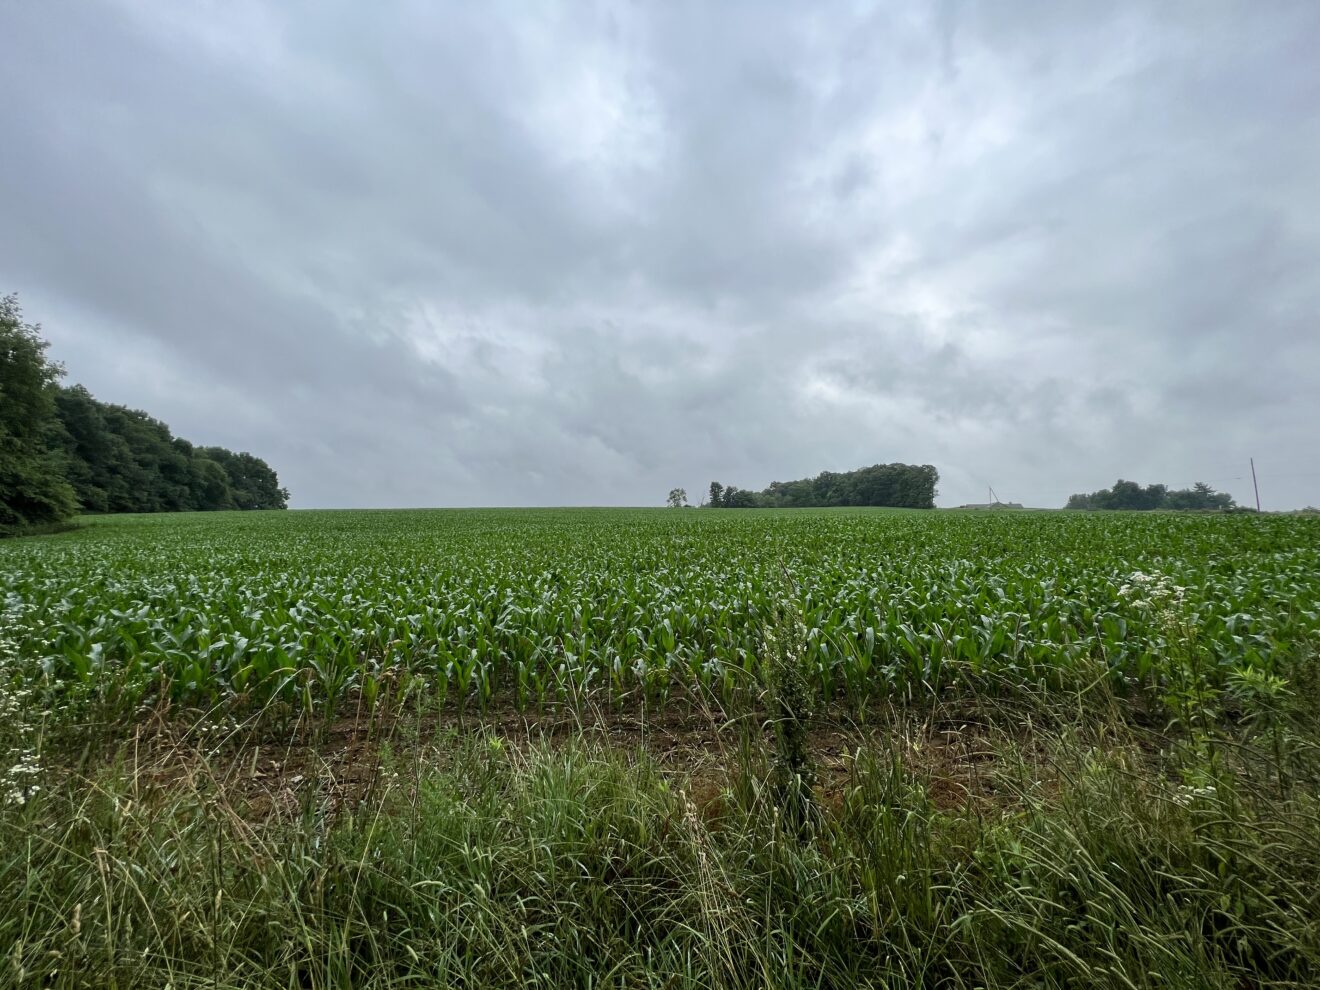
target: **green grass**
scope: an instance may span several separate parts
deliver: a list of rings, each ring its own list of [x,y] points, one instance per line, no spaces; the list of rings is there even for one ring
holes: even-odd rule
[[[1308,987],[1320,984],[1320,521],[1298,517],[932,513],[855,510],[713,513],[655,510],[438,511],[105,517],[69,534],[0,544],[0,772],[0,987],[948,987]],[[690,711],[710,718],[698,754],[653,742]]]
[[[1154,771],[1139,751],[1054,738],[1047,751],[1058,780],[1047,788],[1036,779],[1042,765],[1005,759],[992,776],[1005,797],[1000,810],[939,809],[930,798],[931,777],[896,743],[878,742],[849,759],[839,798],[808,836],[785,824],[756,760],[735,770],[718,799],[699,807],[692,789],[645,758],[572,742],[521,749],[478,733],[443,739],[445,760],[392,776],[388,759],[378,785],[351,809],[311,791],[295,812],[263,821],[204,770],[187,783],[156,787],[115,766],[59,788],[0,821],[0,944],[10,946],[0,980],[6,986],[445,987],[1309,987],[1320,977],[1320,805],[1313,790],[1278,801],[1226,772],[1193,788]]]

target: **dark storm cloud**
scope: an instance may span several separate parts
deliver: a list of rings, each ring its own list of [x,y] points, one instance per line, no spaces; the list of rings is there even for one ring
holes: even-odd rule
[[[1183,485],[1204,478],[1246,498],[1244,462],[1255,455],[1271,507],[1319,503],[1320,313],[1320,9],[1313,4],[971,4],[862,6],[258,4],[11,4],[1,11],[0,287],[17,290],[71,374],[104,399],[145,407],[193,440],[254,450],[273,462],[301,505],[655,503],[676,483],[696,494],[712,477],[744,486],[891,459],[938,464],[944,504],[979,498],[988,482],[1003,496],[1045,506],[1124,476]]]

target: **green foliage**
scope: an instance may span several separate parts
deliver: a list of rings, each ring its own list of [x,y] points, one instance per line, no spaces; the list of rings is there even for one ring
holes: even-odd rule
[[[1074,494],[1069,497],[1066,509],[1116,510],[1150,510],[1161,509],[1184,510],[1227,510],[1235,507],[1235,502],[1228,493],[1217,492],[1205,482],[1196,482],[1192,488],[1170,491],[1164,484],[1152,484],[1143,488],[1135,482],[1119,479],[1111,489],[1104,489],[1088,494]]]
[[[758,507],[758,501],[755,493],[732,486],[725,488],[721,508],[753,508]]]
[[[286,508],[289,495],[267,463],[251,455],[217,448],[195,448],[188,441],[173,437],[167,426],[140,411],[97,402],[83,386],[59,387],[62,369],[45,358],[46,345],[37,326],[25,324],[15,296],[0,298],[0,536],[58,530],[77,512],[103,513]]]
[[[246,452],[237,454],[219,447],[197,447],[173,435],[167,425],[140,411],[98,402],[84,387],[61,388],[55,401],[61,426],[56,439],[68,475],[84,513],[160,512],[235,509],[281,509],[287,507],[288,492],[280,487],[275,472],[263,461]]]
[[[681,508],[687,506],[687,495],[685,490],[681,488],[675,488],[669,492],[666,503],[669,508]]]
[[[743,769],[715,801],[698,806],[696,790],[643,756],[624,756],[576,741],[509,745],[493,734],[442,739],[435,759],[386,766],[362,802],[340,802],[328,774],[306,789],[293,813],[275,815],[226,788],[225,766],[200,761],[184,782],[165,787],[125,766],[55,783],[22,805],[0,805],[0,945],[4,945],[6,985],[18,987],[451,987],[878,988],[1311,987],[1320,979],[1320,806],[1313,791],[1286,801],[1255,792],[1239,777],[1180,785],[1177,764],[1148,766],[1121,745],[1105,752],[1061,738],[1037,737],[1048,758],[1040,766],[1022,763],[1002,736],[977,748],[991,788],[1007,805],[937,806],[931,774],[901,746],[877,742],[848,755],[836,799],[820,813],[811,841],[789,828],[754,776]]]
[[[280,487],[276,473],[262,460],[247,452],[234,453],[218,446],[198,448],[199,455],[221,466],[226,473],[231,487],[231,497],[235,508],[242,510],[275,509],[286,509],[289,496],[288,491]]]
[[[99,518],[67,537],[6,541],[0,553],[0,982],[12,987],[582,987],[825,988],[1306,987],[1320,985],[1320,660],[1320,520],[1307,517],[869,512],[672,513],[660,509],[189,514]],[[522,700],[585,695],[607,708],[637,694],[642,726],[671,685],[688,687],[674,709],[727,690],[715,743],[735,724],[762,728],[739,755],[664,770],[649,755],[536,736],[505,709],[491,729],[416,739],[443,715],[447,690],[486,700],[503,687]],[[305,745],[250,702],[284,697],[300,723],[343,726],[325,700],[357,695],[347,761],[313,748],[279,772],[271,758]],[[154,691],[209,703],[196,725],[142,705]],[[842,732],[843,710],[864,714],[865,727]]]
[[[45,354],[47,344],[40,336],[38,326],[25,324],[15,296],[0,297],[0,536],[58,524],[72,516],[75,510],[74,493],[62,475],[60,463],[48,444],[56,427],[54,395],[62,369],[48,360]]]
[[[678,513],[658,509],[235,513],[94,518],[72,537],[0,544],[0,592],[30,609],[14,631],[63,685],[134,699],[158,694],[201,701],[236,695],[315,703],[391,677],[412,691],[463,696],[482,704],[499,693],[527,706],[597,688],[617,697],[641,690],[659,698],[680,686],[731,699],[764,682],[761,653],[764,625],[786,606],[802,617],[804,675],[822,698],[872,699],[942,696],[976,687],[1005,692],[1084,685],[1098,678],[1162,706],[1185,682],[1185,662],[1170,649],[1170,623],[1144,598],[1120,594],[1138,572],[1164,576],[1180,588],[1180,621],[1196,627],[1197,661],[1208,692],[1222,688],[1230,672],[1247,666],[1268,673],[1320,632],[1320,520],[1304,516],[1047,513],[988,515],[865,510],[770,510],[754,513]]]
[[[772,800],[786,829],[801,839],[809,838],[818,823],[818,810],[814,797],[817,775],[815,761],[809,749],[809,732],[814,715],[815,701],[807,676],[803,658],[808,640],[807,631],[798,618],[790,613],[781,615],[766,629],[760,657],[765,669],[769,713],[775,741],[770,778]]]
[[[849,472],[824,472],[814,478],[788,482],[774,482],[759,494],[731,486],[724,488],[717,482],[711,482],[709,506],[726,508],[783,508],[864,506],[906,508],[933,508],[937,492],[938,472],[932,465],[879,464]]]

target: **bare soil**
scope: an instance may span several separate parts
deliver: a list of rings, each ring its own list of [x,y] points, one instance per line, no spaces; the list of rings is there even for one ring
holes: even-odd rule
[[[480,713],[449,708],[424,714],[365,715],[361,710],[328,721],[279,724],[270,717],[239,725],[211,723],[200,712],[160,712],[108,745],[82,772],[90,775],[101,761],[128,761],[136,788],[163,796],[180,788],[213,790],[255,821],[301,813],[312,803],[322,814],[362,801],[386,774],[407,777],[428,766],[443,765],[454,755],[463,736],[478,733],[518,750],[582,740],[626,754],[645,754],[684,783],[697,807],[715,806],[746,752],[771,753],[775,733],[761,711],[734,716],[682,699],[649,712],[643,705],[555,707],[538,712],[519,711],[510,705],[495,705]],[[996,725],[945,704],[920,713],[885,705],[863,711],[835,708],[814,717],[808,747],[818,767],[818,796],[828,807],[841,804],[849,780],[851,757],[860,748],[896,752],[913,778],[922,781],[934,806],[944,810],[1004,807],[1015,800],[1019,790],[1004,783],[1003,754],[1011,752],[1017,767],[1028,767],[1032,785],[1049,789],[1056,779],[1048,755],[1029,719],[1006,722],[1001,708]]]

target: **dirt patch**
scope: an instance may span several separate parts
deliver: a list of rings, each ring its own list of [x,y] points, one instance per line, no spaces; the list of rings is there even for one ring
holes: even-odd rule
[[[227,803],[255,819],[304,813],[311,808],[324,815],[365,799],[387,774],[409,776],[428,766],[445,766],[468,736],[479,734],[520,750],[579,741],[625,753],[646,754],[666,772],[682,780],[697,807],[715,812],[744,754],[767,754],[773,749],[773,728],[762,711],[733,715],[707,706],[678,702],[653,711],[641,706],[589,706],[528,712],[501,705],[482,712],[443,710],[420,714],[350,715],[318,723],[302,720],[287,724],[254,718],[242,723],[213,722],[197,713],[172,712],[150,719],[105,749],[104,762],[128,763],[135,789],[167,793],[182,787],[223,793]],[[818,766],[818,792],[825,806],[841,806],[851,781],[853,756],[860,750],[899,755],[907,774],[924,783],[932,803],[943,811],[1005,804],[1013,799],[999,772],[1005,750],[1034,767],[1037,782],[1050,776],[1048,761],[1032,731],[993,726],[943,710],[917,717],[910,711],[888,706],[862,712],[852,709],[827,710],[814,720],[808,746]]]

